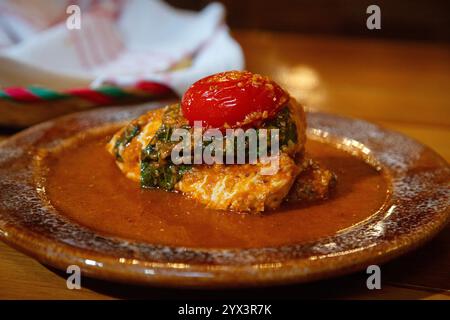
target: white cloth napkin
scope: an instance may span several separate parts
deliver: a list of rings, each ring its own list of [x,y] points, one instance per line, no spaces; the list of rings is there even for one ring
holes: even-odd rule
[[[55,75],[58,81],[87,81],[93,88],[107,83],[123,86],[131,86],[139,81],[148,80],[164,83],[182,95],[190,84],[207,75],[225,70],[240,69],[244,68],[244,59],[240,46],[232,39],[224,22],[225,7],[218,3],[212,3],[198,13],[174,8],[159,0],[120,0],[50,1],[45,0],[23,1],[5,1],[0,2],[0,61],[9,61],[13,63],[0,63],[4,69],[8,65],[31,67],[34,73],[33,81],[37,82],[50,74]],[[66,24],[67,18],[72,14],[66,13],[66,8],[75,2],[81,9],[81,29],[70,30]]]

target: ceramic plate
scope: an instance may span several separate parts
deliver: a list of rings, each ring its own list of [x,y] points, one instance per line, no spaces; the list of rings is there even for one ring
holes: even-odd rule
[[[34,165],[37,149],[55,147],[63,141],[83,131],[133,118],[155,105],[97,110],[71,115],[44,123],[23,131],[0,144],[0,237],[7,243],[45,264],[64,270],[70,265],[81,266],[83,274],[112,281],[176,287],[218,287],[251,286],[311,281],[357,271],[370,265],[382,263],[413,249],[427,241],[446,225],[450,214],[450,169],[445,160],[425,146],[405,136],[363,121],[319,113],[308,113],[308,138],[335,145],[359,157],[382,172],[388,183],[389,193],[384,204],[374,214],[350,227],[328,236],[309,241],[269,247],[235,248],[197,248],[156,244],[133,240],[93,230],[66,217],[41,195],[45,192],[37,182],[39,177]]]

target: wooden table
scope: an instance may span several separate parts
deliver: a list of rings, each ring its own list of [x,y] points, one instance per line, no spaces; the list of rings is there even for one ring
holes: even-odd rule
[[[310,37],[296,35],[254,32],[235,32],[234,35],[243,47],[247,63],[247,69],[271,76],[307,105],[309,110],[318,110],[366,119],[406,134],[431,147],[449,161],[450,157],[450,46],[440,45]],[[81,290],[66,290],[64,273],[46,268],[34,260],[1,243],[0,248],[0,298],[61,298],[65,299],[116,298],[184,298],[245,297],[260,298],[264,297],[370,299],[450,299],[450,225],[433,240],[421,249],[382,266],[382,290],[369,291],[365,286],[366,276],[364,272],[336,279],[309,284],[260,289],[221,291],[202,291],[157,289],[132,287],[83,278]]]

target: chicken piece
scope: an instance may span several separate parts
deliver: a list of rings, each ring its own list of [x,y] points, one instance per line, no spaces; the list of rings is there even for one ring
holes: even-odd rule
[[[140,161],[142,149],[148,144],[159,128],[161,126],[164,112],[164,109],[157,109],[148,112],[136,119],[132,121],[113,136],[107,145],[107,151],[116,157],[116,163],[122,172],[130,179],[136,181],[140,181]]]
[[[230,165],[218,164],[210,166],[206,165],[197,165],[183,175],[180,181],[175,185],[175,189],[186,194],[210,208],[223,210],[246,211],[264,211],[265,209],[276,208],[287,194],[300,170],[300,168],[286,152],[282,151],[279,156],[279,169],[275,175],[262,175],[261,170],[270,166],[270,162],[265,165],[261,163],[256,164]],[[164,112],[162,108],[147,113],[130,123],[115,134],[106,147],[110,153],[116,156],[116,163],[129,179],[140,181],[140,173],[141,151],[151,140],[162,123]],[[288,145],[288,152],[293,153],[300,149],[297,145]]]
[[[288,104],[288,112],[267,123],[267,128],[280,128],[280,140],[279,169],[274,175],[262,175],[261,170],[266,169],[271,164],[249,164],[229,165],[225,164],[203,165],[192,165],[179,176],[180,166],[170,165],[170,157],[152,167],[150,172],[163,181],[159,185],[166,189],[179,191],[210,208],[214,209],[253,212],[259,212],[278,207],[286,197],[291,201],[311,200],[312,196],[306,198],[306,190],[313,189],[319,198],[326,193],[331,179],[324,178],[325,173],[317,167],[315,171],[310,163],[303,160],[306,123],[303,109],[292,97]],[[115,156],[117,165],[126,175],[130,179],[143,183],[145,162],[142,157],[143,152],[154,140],[162,132],[161,128],[182,125],[184,119],[180,117],[178,105],[172,105],[163,109],[153,110],[134,120],[115,134],[107,145],[107,150]],[[164,187],[167,179],[172,187]],[[298,180],[299,173],[303,178]]]
[[[338,179],[334,173],[322,167],[316,162],[311,159],[305,158],[300,169],[300,173],[296,179],[289,193],[285,199],[286,202],[309,202],[327,199],[332,191],[335,187]]]
[[[210,208],[224,210],[258,212],[278,207],[288,193],[295,179],[300,171],[300,166],[296,165],[293,159],[284,153],[279,154],[279,169],[274,175],[261,175],[261,169],[271,165],[269,164],[264,165],[260,163],[254,164],[228,165],[218,164],[209,166],[205,165],[197,166],[190,171],[183,175],[180,181],[176,184],[175,188]]]

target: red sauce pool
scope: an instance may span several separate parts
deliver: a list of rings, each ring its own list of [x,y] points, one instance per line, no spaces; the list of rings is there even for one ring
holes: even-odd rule
[[[334,234],[367,218],[380,209],[387,197],[387,183],[383,175],[362,160],[330,145],[309,140],[306,147],[310,156],[326,167],[334,171],[338,177],[338,185],[331,199],[319,203],[307,205],[283,206],[277,210],[260,215],[255,215],[209,210],[179,194],[156,190],[142,190],[137,183],[127,179],[116,166],[114,160],[105,149],[105,145],[111,135],[103,134],[87,135],[57,152],[48,154],[41,164],[47,172],[45,182],[46,197],[57,210],[74,221],[106,235],[152,243],[176,246],[214,248],[243,248],[273,246],[303,242]]]

